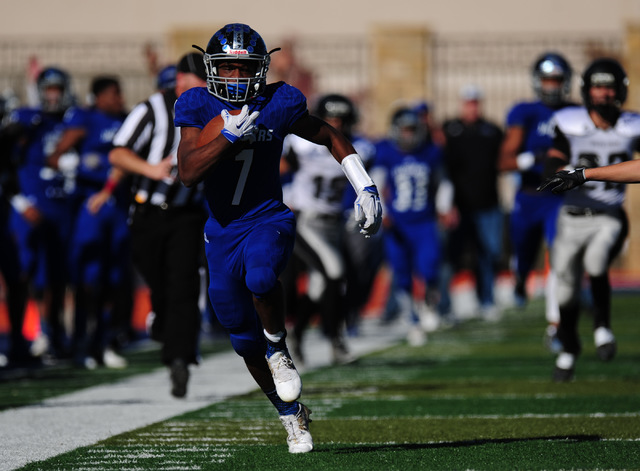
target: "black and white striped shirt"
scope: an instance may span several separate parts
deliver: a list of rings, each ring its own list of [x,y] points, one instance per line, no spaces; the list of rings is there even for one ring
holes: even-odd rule
[[[166,178],[160,181],[153,180],[140,175],[134,176],[133,187],[136,203],[140,205],[149,204],[160,207],[164,209],[169,208],[196,205],[201,205],[203,200],[202,193],[199,187],[188,188],[184,186],[177,176],[177,154],[180,132],[173,123],[176,96],[173,90],[155,93],[147,100],[139,104],[131,111],[113,139],[113,147],[126,147],[151,164],[157,164],[171,154],[174,159],[174,166],[172,172],[172,178]]]

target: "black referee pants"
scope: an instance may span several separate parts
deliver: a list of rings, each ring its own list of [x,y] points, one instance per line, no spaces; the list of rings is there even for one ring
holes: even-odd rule
[[[151,336],[162,343],[162,362],[168,365],[175,359],[182,359],[188,363],[197,363],[198,346],[201,318],[201,313],[198,305],[200,290],[199,264],[203,241],[203,228],[206,217],[204,210],[198,207],[191,207],[162,209],[153,205],[136,207],[131,226],[133,261],[135,266],[150,289],[152,307],[156,316]]]

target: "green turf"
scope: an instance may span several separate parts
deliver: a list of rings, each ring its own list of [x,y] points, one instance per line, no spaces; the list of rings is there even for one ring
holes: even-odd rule
[[[305,375],[303,401],[313,410],[311,428],[316,446],[313,453],[291,456],[287,451],[284,432],[271,405],[258,391],[213,405],[23,468],[27,470],[44,469],[93,469],[316,470],[485,470],[640,469],[640,316],[640,295],[615,295],[613,327],[618,339],[618,356],[608,364],[596,359],[588,313],[584,313],[580,327],[585,349],[578,362],[575,382],[557,385],[550,380],[554,359],[542,346],[544,319],[542,302],[535,302],[523,311],[511,311],[495,325],[474,320],[432,335],[428,344],[417,349],[402,344],[359,360],[356,364],[322,369]]]

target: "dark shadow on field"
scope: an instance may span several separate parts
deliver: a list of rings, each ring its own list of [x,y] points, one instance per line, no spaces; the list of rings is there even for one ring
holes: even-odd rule
[[[595,435],[563,435],[559,436],[548,436],[517,438],[491,439],[468,440],[448,442],[430,443],[415,443],[393,444],[367,445],[338,448],[324,451],[337,454],[370,453],[374,452],[402,451],[451,448],[470,447],[489,444],[504,444],[535,441],[544,441],[591,442],[600,441],[602,437]],[[322,448],[318,448],[316,452],[323,452]]]

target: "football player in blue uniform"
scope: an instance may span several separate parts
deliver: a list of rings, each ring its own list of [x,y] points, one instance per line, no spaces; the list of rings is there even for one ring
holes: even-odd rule
[[[63,130],[63,114],[73,103],[70,78],[66,71],[53,67],[47,67],[37,77],[37,88],[41,106],[36,108],[18,108],[11,113],[8,126],[12,127],[20,134],[16,150],[19,156],[18,178],[20,191],[11,219],[11,226],[17,235],[21,267],[29,275],[36,299],[40,301],[43,322],[54,356],[66,356],[68,352],[67,338],[62,321],[65,289],[68,282],[68,242],[71,234],[72,212],[69,197],[73,182],[72,175],[66,170],[73,170],[74,158],[68,155],[62,162],[58,172],[47,165],[47,156],[55,149]]]
[[[19,193],[17,178],[17,162],[12,152],[15,136],[5,130],[0,128],[0,273],[4,280],[4,292],[8,313],[10,328],[9,348],[6,357],[2,363],[8,361],[9,366],[36,364],[29,351],[29,344],[22,332],[27,298],[27,276],[20,268],[16,238],[9,225],[11,210],[11,204]],[[11,107],[10,101],[0,97],[0,120],[10,113]],[[0,358],[5,356],[0,353]]]
[[[440,262],[440,248],[437,223],[436,195],[443,176],[443,158],[442,149],[427,138],[427,129],[423,124],[417,111],[410,108],[401,108],[392,115],[390,137],[378,143],[376,147],[376,158],[372,172],[380,173],[385,182],[381,184],[386,209],[383,236],[386,259],[392,271],[397,300],[403,312],[410,312],[412,325],[408,335],[408,343],[417,346],[426,342],[426,331],[432,330],[429,325],[437,317],[438,287],[438,277]],[[425,300],[413,303],[413,276],[418,276],[426,285]]]
[[[220,323],[229,331],[233,348],[244,360],[253,377],[278,410],[282,422],[288,432],[289,451],[296,454],[311,451],[314,444],[308,429],[309,409],[297,401],[301,393],[302,384],[286,346],[282,287],[277,279],[291,255],[295,236],[295,217],[283,203],[279,169],[284,137],[290,133],[328,147],[358,192],[356,204],[357,219],[365,236],[378,231],[382,212],[377,190],[349,140],[325,122],[308,114],[306,98],[299,90],[283,82],[266,84],[266,76],[272,51],[268,52],[261,36],[245,24],[229,24],[217,31],[210,40],[203,55],[207,73],[207,88],[194,88],[181,95],[175,106],[175,125],[181,128],[181,140],[178,152],[178,167],[181,180],[188,186],[204,181],[209,217],[205,227],[205,245],[210,275],[209,296]],[[219,114],[225,123],[219,135],[205,145],[197,146],[201,130]]]
[[[517,191],[513,208],[510,217],[510,235],[515,257],[516,286],[515,290],[516,302],[522,306],[527,301],[526,280],[535,264],[543,239],[550,248],[556,231],[556,221],[562,198],[549,192],[540,193],[535,191],[541,182],[546,151],[551,145],[553,137],[551,118],[554,112],[565,107],[574,105],[566,100],[570,92],[572,69],[564,57],[556,53],[545,53],[536,60],[532,69],[533,88],[538,98],[536,101],[519,103],[512,107],[507,116],[505,138],[500,152],[499,167],[501,171],[519,171],[520,185]],[[547,346],[553,349],[558,349],[557,342],[554,342],[559,316],[559,312],[554,290],[555,276],[552,269],[548,275],[546,294],[546,316],[549,326],[545,335]]]
[[[94,78],[91,86],[93,105],[87,108],[73,107],[65,113],[64,122],[65,130],[55,151],[49,156],[48,163],[53,168],[57,168],[61,157],[72,148],[76,148],[79,154],[74,195],[74,204],[77,208],[71,250],[71,269],[72,281],[75,287],[75,309],[73,345],[75,361],[78,365],[92,369],[99,364],[115,368],[125,367],[127,362],[110,347],[113,333],[106,323],[114,301],[131,298],[125,294],[131,290],[130,265],[130,240],[127,222],[129,202],[129,192],[125,185],[116,186],[122,171],[110,167],[108,155],[112,147],[112,140],[125,118],[123,98],[118,78],[101,76]],[[93,326],[93,331],[88,334],[88,324]]]

